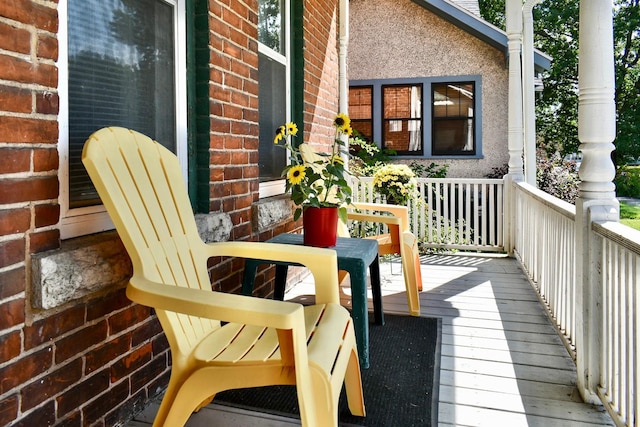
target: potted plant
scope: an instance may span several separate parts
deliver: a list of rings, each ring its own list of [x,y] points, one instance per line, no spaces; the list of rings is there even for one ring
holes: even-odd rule
[[[386,203],[401,205],[407,205],[408,201],[419,196],[415,175],[411,168],[404,164],[386,164],[375,171],[373,175],[373,187],[374,191],[384,197]]]
[[[291,199],[297,207],[294,213],[294,221],[303,216],[303,225],[306,244],[317,246],[335,246],[338,218],[346,223],[347,217],[347,207],[351,202],[351,188],[346,178],[348,174],[343,156],[348,156],[343,138],[351,135],[350,118],[342,113],[337,115],[333,122],[335,134],[332,146],[328,152],[317,152],[307,143],[296,144],[293,139],[298,133],[297,124],[290,122],[278,127],[273,143],[290,151],[290,164],[283,169],[282,176],[286,178],[286,191],[291,192]],[[314,242],[313,236],[321,237],[321,242]],[[318,219],[327,215],[327,219]],[[320,220],[319,224],[313,221]]]

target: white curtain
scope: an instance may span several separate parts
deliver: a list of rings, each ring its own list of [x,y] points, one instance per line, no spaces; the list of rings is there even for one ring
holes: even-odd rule
[[[409,151],[417,151],[421,149],[421,140],[420,136],[421,128],[421,122],[418,120],[411,120],[408,127],[410,136],[409,145]],[[411,88],[411,119],[421,118],[421,98],[418,85]]]

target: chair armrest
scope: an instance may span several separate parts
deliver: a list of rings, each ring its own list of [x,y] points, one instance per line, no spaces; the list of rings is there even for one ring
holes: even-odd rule
[[[406,206],[392,205],[393,204],[374,203],[354,202],[350,205],[360,210],[387,212],[394,216],[398,218],[402,221],[401,226],[403,231],[408,229],[409,225],[409,220],[408,209]],[[349,211],[348,215],[352,213]],[[369,221],[375,221],[374,219]]]
[[[298,263],[308,268],[314,277],[316,292],[316,303],[320,304],[333,303],[340,304],[338,276],[337,257],[335,250],[305,246],[258,242],[233,242],[210,243],[206,245],[207,258],[218,256],[226,256]]]
[[[295,326],[304,325],[304,317],[302,305],[296,303],[249,297],[240,295],[164,284],[152,281],[140,276],[133,275],[127,287],[127,295],[131,300],[150,307],[189,315],[235,323],[248,324],[281,329],[294,329]]]
[[[403,223],[399,217],[393,216],[355,212],[348,212],[347,215],[348,219],[360,221],[372,222],[376,222],[383,223],[389,225],[400,225]]]

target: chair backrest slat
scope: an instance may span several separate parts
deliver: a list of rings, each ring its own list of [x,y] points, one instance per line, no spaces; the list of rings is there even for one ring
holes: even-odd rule
[[[137,132],[122,128],[112,127],[99,130],[90,137],[83,153],[83,159],[101,198],[114,222],[122,240],[136,267],[141,270],[134,272],[152,280],[171,285],[197,287],[210,290],[210,285],[206,262],[199,249],[204,244],[199,236],[179,164],[176,156],[160,144]],[[219,326],[219,322],[200,318],[157,310],[168,338],[187,354],[189,349],[204,334]]]

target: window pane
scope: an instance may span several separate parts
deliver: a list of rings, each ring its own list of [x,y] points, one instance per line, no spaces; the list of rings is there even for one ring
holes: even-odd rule
[[[442,83],[432,85],[433,119],[433,154],[440,155],[454,155],[458,154],[467,155],[475,153],[474,128],[474,83]]]
[[[422,85],[417,85],[382,86],[383,112],[383,139],[382,144],[383,148],[395,150],[400,154],[422,154]]]
[[[276,129],[286,121],[286,101],[283,96],[286,92],[286,66],[259,52],[259,112],[260,116],[259,131],[260,181],[268,181],[280,178],[281,172],[286,165],[286,151],[273,143]]]
[[[351,121],[352,128],[360,133],[367,141],[372,142],[373,140],[373,88],[369,86],[367,87],[349,87],[349,114]]]
[[[468,152],[473,150],[473,137],[472,120],[455,119],[449,120],[441,120],[435,121],[433,125],[434,143],[434,154],[452,154],[463,153],[468,154]]]
[[[284,15],[283,13],[284,9],[283,0],[259,0],[258,33],[259,42],[265,45],[271,49],[285,56],[285,50]]]
[[[134,129],[155,139],[175,152],[176,130],[175,117],[176,105],[175,101],[174,10],[172,6],[160,0],[69,0],[68,9],[69,57],[69,208],[100,204],[99,199],[80,161],[83,144],[92,132],[106,126],[121,126]]]

